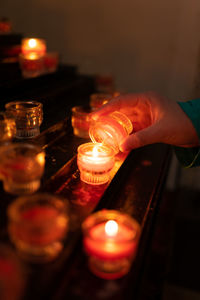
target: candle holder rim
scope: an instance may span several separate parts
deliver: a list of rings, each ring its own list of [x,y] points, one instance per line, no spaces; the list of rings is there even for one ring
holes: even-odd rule
[[[32,100],[23,101],[21,100],[16,100],[18,101],[13,101],[6,103],[5,108],[11,110],[22,110],[27,111],[40,108],[41,109],[43,108],[43,104],[40,102]],[[30,107],[24,107],[24,104],[31,104],[35,105],[35,106],[28,108]],[[17,109],[17,105],[20,105],[19,109],[18,107]]]
[[[117,243],[123,242],[124,243],[128,243],[131,241],[139,238],[141,231],[141,227],[139,223],[132,217],[129,215],[125,213],[114,210],[101,210],[103,211],[99,211],[92,214],[83,221],[82,226],[82,230],[85,236],[89,237],[92,240],[98,241],[102,241],[103,239],[102,237],[98,238],[94,238],[90,235],[89,230],[91,227],[95,225],[95,221],[99,218],[100,219],[102,219],[101,222],[96,223],[96,225],[111,220],[115,220],[119,222],[119,217],[121,220],[121,224],[123,220],[124,221],[128,222],[131,226],[129,226],[130,228],[135,229],[135,234],[129,239],[125,239],[117,240]],[[108,239],[113,241],[113,237],[108,237]]]
[[[120,115],[125,119],[128,124],[128,131],[126,131],[130,134],[132,132],[133,128],[132,122],[130,120],[125,114],[116,110],[108,114],[100,116],[97,120],[92,120],[91,125],[90,132],[91,130],[91,136],[93,135],[92,130],[92,126],[97,126],[97,124],[99,124],[104,126],[107,124],[102,124],[102,121],[106,121],[110,123],[111,122],[119,123],[121,124],[123,128],[125,128],[124,125],[115,117],[120,117]],[[111,119],[112,117],[112,121]]]
[[[112,112],[108,115],[110,116],[120,123],[123,127],[124,127],[124,126],[121,121],[122,120],[120,120],[122,116],[124,120],[125,118],[126,125],[125,127],[128,134],[130,134],[133,130],[133,125],[131,121],[128,116],[120,111],[117,110]]]
[[[0,152],[1,154],[5,152],[7,153],[10,150],[20,148],[18,149],[23,148],[32,149],[36,151],[35,155],[42,153],[46,154],[45,153],[45,152],[39,145],[28,143],[12,143],[5,145],[0,148]]]
[[[53,206],[60,212],[62,216],[63,212],[68,221],[68,213],[69,209],[67,203],[63,198],[53,195],[46,193],[36,193],[38,194],[22,196],[18,197],[8,206],[7,213],[8,216],[11,221],[17,222],[21,220],[20,211],[20,207],[24,206],[22,205],[27,205],[27,209],[28,208],[30,204],[30,207],[34,207],[34,204],[37,205],[37,202],[42,201],[47,202],[45,203],[50,204]],[[52,220],[49,221],[52,222]],[[31,221],[30,224],[31,226]]]
[[[83,155],[87,157],[91,157],[92,156],[82,151],[87,147],[94,146],[95,146],[95,145],[100,147],[105,150],[109,152],[105,153],[110,157],[114,157],[115,156],[115,152],[114,149],[105,145],[102,145],[101,143],[87,142],[89,143],[85,143],[78,146],[78,153],[79,155]],[[98,157],[100,160],[100,158],[104,159],[106,157]]]

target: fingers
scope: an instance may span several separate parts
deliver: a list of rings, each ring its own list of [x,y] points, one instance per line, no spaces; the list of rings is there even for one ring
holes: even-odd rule
[[[113,98],[113,99],[106,104],[104,105],[93,113],[90,114],[90,117],[95,120],[99,118],[100,116],[109,114],[110,113],[114,111],[118,111],[123,108],[127,106],[134,106],[138,103],[139,97],[138,95],[134,94],[135,95],[129,94],[127,95],[121,96]]]
[[[125,139],[120,146],[120,150],[123,152],[128,151],[150,144],[161,142],[161,137],[159,131],[159,126],[156,124],[139,131],[132,134]]]
[[[93,113],[90,114],[90,117],[95,120],[101,116],[105,115],[117,110],[121,110],[120,109],[122,105],[122,99],[119,97],[115,97],[117,98],[113,99],[106,104],[105,104],[100,108]]]

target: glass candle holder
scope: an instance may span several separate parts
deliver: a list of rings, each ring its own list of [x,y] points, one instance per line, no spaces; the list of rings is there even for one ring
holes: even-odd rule
[[[50,261],[54,259],[59,254],[63,248],[63,242],[68,229],[68,209],[66,203],[61,199],[55,196],[46,194],[37,194],[30,196],[18,197],[8,208],[8,219],[9,217],[8,227],[9,235],[11,240],[15,245],[19,253],[23,258],[32,262],[40,263]]]
[[[24,289],[25,285],[24,269],[18,257],[11,247],[5,244],[1,243],[0,246],[0,299],[5,300],[18,300],[22,299]]]
[[[19,59],[20,67],[22,72],[22,76],[25,78],[32,78],[40,76],[44,74],[45,73],[44,56],[39,55],[35,53],[30,53],[28,54],[21,54],[19,55]]]
[[[103,105],[110,101],[112,98],[112,94],[99,93],[95,93],[90,95],[90,106],[91,106],[93,110],[95,110],[99,108]]]
[[[16,138],[22,138],[26,139],[28,138],[32,138],[40,134],[40,126],[43,120],[43,107],[42,103],[34,101],[13,101],[15,102],[10,102],[5,105],[7,115],[10,117],[15,119],[16,125]]]
[[[117,154],[119,151],[119,147],[121,142],[132,132],[133,128],[132,123],[127,116],[120,112],[116,111],[106,116],[101,117],[96,121],[91,122],[91,125],[89,129],[89,133],[90,137],[93,142],[102,143],[102,144],[111,147]]]
[[[107,183],[110,179],[110,173],[114,165],[115,160],[114,157],[115,153],[112,149],[97,143],[86,143],[79,146],[78,149],[77,161],[78,167],[80,171],[80,179],[84,182],[88,184],[96,185],[103,184]]]
[[[128,273],[132,262],[136,254],[140,233],[140,226],[135,220],[128,215],[114,210],[103,210],[91,215],[83,222],[82,227],[84,236],[83,241],[85,251],[89,257],[89,267],[92,272],[99,277],[106,279],[114,279],[119,278]]]
[[[12,31],[12,24],[9,19],[5,18],[1,18],[0,21],[0,32],[1,36],[3,34],[10,34]]]
[[[49,52],[44,55],[44,63],[45,73],[52,73],[56,71],[58,67],[59,57],[58,53],[56,52]]]
[[[25,38],[21,40],[23,41],[22,42],[21,47],[22,54],[27,54],[34,53],[40,55],[44,55],[46,52],[46,41],[44,39],[32,38]]]
[[[40,186],[40,180],[42,176],[44,171],[45,159],[45,154],[43,150],[38,146],[30,144],[17,143],[13,143],[0,147],[0,177],[3,182],[3,186],[5,191],[9,193],[18,195],[23,194],[29,194],[35,192]]]
[[[89,114],[91,111],[92,110],[88,107],[84,106],[76,106],[71,109],[72,113],[71,121],[74,135],[75,135],[82,138],[89,138],[89,131],[90,123]]]
[[[12,139],[16,134],[16,127],[15,120],[12,118],[7,116],[6,113],[2,112],[0,112],[0,144],[3,144],[12,140]]]

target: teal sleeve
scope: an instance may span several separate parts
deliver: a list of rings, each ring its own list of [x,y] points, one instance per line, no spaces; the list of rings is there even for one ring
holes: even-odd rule
[[[178,147],[174,147],[175,153],[178,159],[183,166],[188,168],[191,167],[199,166],[200,164],[200,149],[199,147],[189,148]],[[191,101],[183,102],[178,102],[178,103],[184,112],[185,112],[192,122],[197,132],[200,141],[200,99],[196,99]]]

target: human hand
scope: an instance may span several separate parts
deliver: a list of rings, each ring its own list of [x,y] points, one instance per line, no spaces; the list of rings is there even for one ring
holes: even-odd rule
[[[197,133],[191,121],[178,104],[174,101],[161,96],[153,92],[147,92],[149,93],[137,94],[130,94],[124,95],[114,98],[95,112],[90,115],[95,121],[101,116],[106,115],[114,111],[119,111],[125,114],[132,121],[133,127],[133,132],[121,143],[120,148],[121,151],[127,151],[144,146],[148,144],[159,143],[164,143],[184,147],[194,147],[199,145],[199,141]]]

